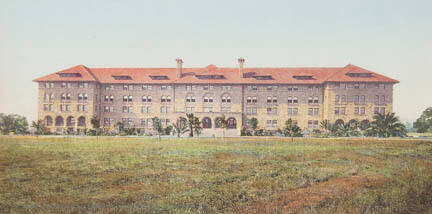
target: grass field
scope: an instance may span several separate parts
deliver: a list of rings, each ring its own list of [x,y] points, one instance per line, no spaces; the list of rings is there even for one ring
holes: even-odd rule
[[[0,213],[28,213],[32,212],[55,213],[63,212],[70,213],[95,212],[136,213],[286,213],[293,212],[320,213],[432,213],[432,141],[394,139],[390,140],[370,139],[310,139],[242,138],[212,139],[157,139],[114,138],[10,137],[0,137]]]

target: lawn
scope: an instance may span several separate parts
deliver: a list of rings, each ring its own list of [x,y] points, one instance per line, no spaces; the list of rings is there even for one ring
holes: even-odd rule
[[[128,138],[112,137],[108,138],[38,137],[0,137],[0,213],[28,213],[32,212],[55,213],[65,212],[156,213],[260,213],[264,212],[281,213],[297,212],[316,213],[419,213],[432,212],[432,142],[423,140],[389,139],[320,139],[236,138],[216,139],[172,139]]]

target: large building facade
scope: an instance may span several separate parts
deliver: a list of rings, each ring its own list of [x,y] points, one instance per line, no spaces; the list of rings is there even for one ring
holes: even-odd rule
[[[112,129],[119,121],[126,127],[134,127],[146,132],[152,132],[152,117],[159,117],[164,127],[173,123],[180,117],[185,117],[187,113],[192,113],[202,120],[203,135],[218,136],[222,134],[222,129],[218,127],[217,118],[223,116],[229,120],[225,135],[238,136],[242,128],[249,126],[248,122],[250,118],[258,118],[259,127],[269,130],[276,130],[283,127],[286,120],[290,119],[305,131],[310,131],[320,128],[320,121],[327,120],[332,123],[348,123],[353,120],[359,120],[364,128],[376,113],[392,112],[393,94],[393,87],[398,81],[353,65],[331,68],[244,68],[244,58],[238,58],[238,68],[220,68],[212,65],[202,68],[182,68],[183,60],[177,59],[177,68],[90,68],[80,65],[33,80],[39,84],[38,116],[52,132],[61,132],[72,131],[80,133],[91,127],[90,119],[95,116],[100,120],[103,127]]]

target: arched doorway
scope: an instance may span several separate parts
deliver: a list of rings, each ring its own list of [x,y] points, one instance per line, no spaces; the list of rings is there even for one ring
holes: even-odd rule
[[[68,126],[75,126],[75,120],[73,116],[69,116],[67,119],[66,124]]]
[[[212,122],[210,118],[208,117],[204,117],[202,120],[202,124],[203,128],[212,128]]]
[[[367,130],[365,129],[369,128],[369,120],[363,120],[362,122],[361,120],[360,127],[362,130]]]
[[[236,124],[237,126],[236,119],[231,117],[227,119],[227,129],[236,129]]]
[[[55,120],[55,126],[64,126],[64,120],[62,116],[57,116]]]
[[[46,116],[44,122],[46,126],[52,126],[53,124],[53,120],[51,116]]]
[[[340,125],[344,125],[344,121],[341,119],[339,119],[335,121],[335,125],[338,125],[336,126]]]
[[[220,128],[219,120],[222,118],[218,117],[217,117],[214,122],[215,128]]]
[[[86,127],[86,120],[84,116],[82,116],[78,118],[78,126],[84,127],[85,125]]]

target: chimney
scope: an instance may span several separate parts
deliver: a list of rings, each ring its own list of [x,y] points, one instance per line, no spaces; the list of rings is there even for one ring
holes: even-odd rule
[[[238,57],[239,69],[240,78],[243,78],[244,76],[243,70],[243,66],[245,59],[241,57],[239,59]]]
[[[182,77],[182,66],[183,62],[181,58],[178,58],[176,59],[177,65],[176,69],[177,73],[177,77],[180,78]]]

